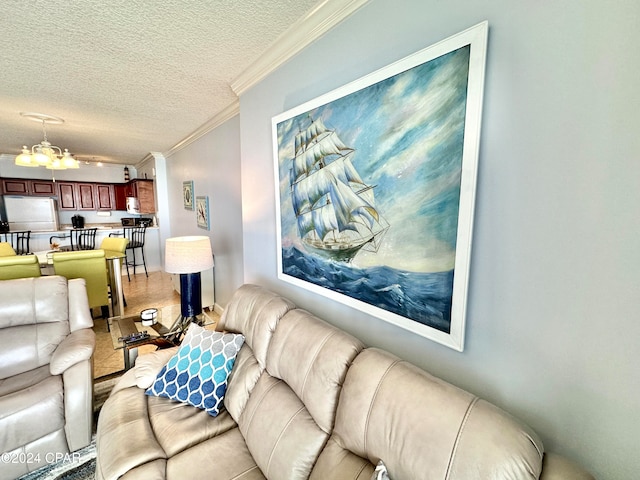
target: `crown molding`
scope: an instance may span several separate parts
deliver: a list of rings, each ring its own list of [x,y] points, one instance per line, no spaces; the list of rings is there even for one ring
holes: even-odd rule
[[[369,0],[326,0],[315,8],[279,36],[266,52],[262,55],[248,68],[230,83],[232,90],[239,96],[278,68],[288,60],[367,3]]]
[[[237,98],[234,102],[225,108],[212,118],[174,146],[169,150],[163,153],[164,157],[167,158],[189,145],[233,117],[239,114],[239,101]]]
[[[251,66],[230,83],[230,87],[238,97],[244,92],[273,72],[288,60],[367,3],[370,0],[325,0],[283,33],[276,40]],[[228,120],[239,114],[239,98],[238,99],[192,133],[163,154],[167,158],[184,148]],[[140,163],[144,162],[154,157],[149,153]]]

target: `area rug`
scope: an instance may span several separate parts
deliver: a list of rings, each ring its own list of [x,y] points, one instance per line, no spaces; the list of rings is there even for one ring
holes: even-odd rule
[[[120,371],[115,373],[97,378],[94,383],[94,414],[97,414],[109,396],[114,386],[120,378],[124,371]]]
[[[95,476],[96,460],[96,456],[95,435],[88,446],[69,454],[63,459],[56,463],[44,466],[37,470],[21,477],[17,480],[93,480]]]

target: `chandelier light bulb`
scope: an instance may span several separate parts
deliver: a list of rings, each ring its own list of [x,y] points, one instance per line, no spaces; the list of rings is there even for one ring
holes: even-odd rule
[[[23,146],[21,154],[16,157],[15,162],[16,165],[27,167],[39,167],[35,162],[32,162],[32,158],[29,150],[27,146]]]
[[[51,158],[45,153],[43,148],[39,146],[36,148],[35,152],[32,156],[32,157],[36,164],[40,166],[44,166],[48,165],[51,161]]]
[[[65,149],[62,156],[61,161],[63,168],[74,169],[79,168],[79,162],[71,156],[71,153],[67,150],[69,149]]]
[[[51,169],[56,169],[79,168],[79,162],[73,158],[70,152],[65,148],[63,153],[61,148],[53,145],[48,141],[46,131],[46,123],[50,123],[59,124],[65,122],[61,118],[38,113],[26,112],[21,112],[22,116],[31,120],[42,122],[43,136],[43,141],[29,149],[24,145],[20,154],[15,157],[15,164],[19,166],[33,167],[42,166]]]

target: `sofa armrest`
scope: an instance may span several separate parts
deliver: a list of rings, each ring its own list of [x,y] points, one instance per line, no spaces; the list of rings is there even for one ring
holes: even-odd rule
[[[93,354],[95,347],[95,332],[91,329],[87,328],[79,330],[73,332],[61,342],[53,353],[50,364],[50,373],[53,375],[59,375],[72,366],[83,361],[90,359]]]
[[[539,480],[595,480],[595,478],[581,467],[567,459],[557,454],[549,453],[545,453],[543,460],[543,469]]]
[[[65,431],[69,450],[73,452],[88,445],[91,441],[93,422],[93,365],[91,360],[87,359],[72,365],[62,373],[64,391]]]

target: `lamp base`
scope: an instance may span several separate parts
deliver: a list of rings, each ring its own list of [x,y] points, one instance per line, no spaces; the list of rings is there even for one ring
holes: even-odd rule
[[[180,341],[180,339],[191,322],[199,323],[197,316],[202,314],[201,277],[200,272],[187,274],[180,274],[181,309],[181,313],[176,319],[169,330],[164,337],[175,343]]]
[[[199,271],[195,273],[180,274],[181,302],[181,315],[186,318],[191,317],[195,317],[202,313],[201,275]]]

